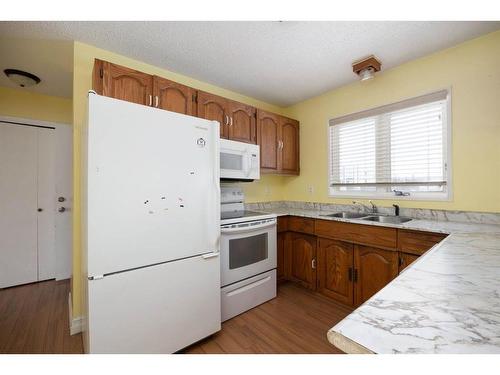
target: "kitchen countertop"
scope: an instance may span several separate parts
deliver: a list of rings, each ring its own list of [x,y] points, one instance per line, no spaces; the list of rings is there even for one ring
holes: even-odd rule
[[[278,208],[269,211],[281,216],[290,215],[363,224],[446,233],[450,235],[422,256],[386,286],[328,332],[328,339],[335,346],[347,353],[500,353],[500,225],[414,219],[402,224],[392,224],[369,222],[357,219],[345,219],[324,217],[330,212],[311,210]]]

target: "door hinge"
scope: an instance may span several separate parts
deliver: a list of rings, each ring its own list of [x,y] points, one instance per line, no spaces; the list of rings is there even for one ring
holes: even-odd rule
[[[101,79],[103,79],[103,70],[102,66],[99,70],[99,74]]]

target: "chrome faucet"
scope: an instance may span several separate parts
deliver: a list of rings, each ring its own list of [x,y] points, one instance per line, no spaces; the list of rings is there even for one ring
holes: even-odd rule
[[[369,201],[370,205],[371,203],[371,208],[364,204],[360,202],[356,201],[352,201],[353,204],[357,204],[361,206],[367,210],[369,212],[371,211],[372,214],[375,214],[377,211],[377,209],[374,203],[370,200]]]

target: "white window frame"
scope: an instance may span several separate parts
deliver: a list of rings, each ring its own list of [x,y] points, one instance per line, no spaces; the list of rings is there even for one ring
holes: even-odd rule
[[[330,119],[327,123],[326,129],[327,133],[327,155],[328,159],[327,168],[327,189],[329,198],[359,198],[374,199],[418,201],[450,201],[453,199],[452,178],[452,111],[451,88],[434,91],[430,93],[402,100],[397,102],[382,106],[371,108],[367,110],[353,113],[348,115]],[[443,152],[445,167],[445,178],[447,182],[445,186],[445,191],[441,192],[413,192],[408,196],[397,196],[392,192],[383,192],[379,191],[373,192],[362,191],[358,192],[354,191],[339,191],[330,186],[332,165],[330,127],[341,118],[354,117],[360,118],[373,116],[373,112],[382,111],[384,107],[403,105],[406,102],[414,102],[442,91],[446,91],[446,96],[445,100],[446,104],[445,120],[442,122],[445,128],[443,144]],[[367,116],[359,116],[366,112]]]

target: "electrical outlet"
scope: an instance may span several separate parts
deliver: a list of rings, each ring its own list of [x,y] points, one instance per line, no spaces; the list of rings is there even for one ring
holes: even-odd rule
[[[264,192],[266,196],[270,196],[271,194],[271,190],[269,186],[267,185],[266,184],[264,191]]]
[[[313,185],[309,185],[307,189],[308,193],[311,195],[315,194],[314,193],[314,187]]]

